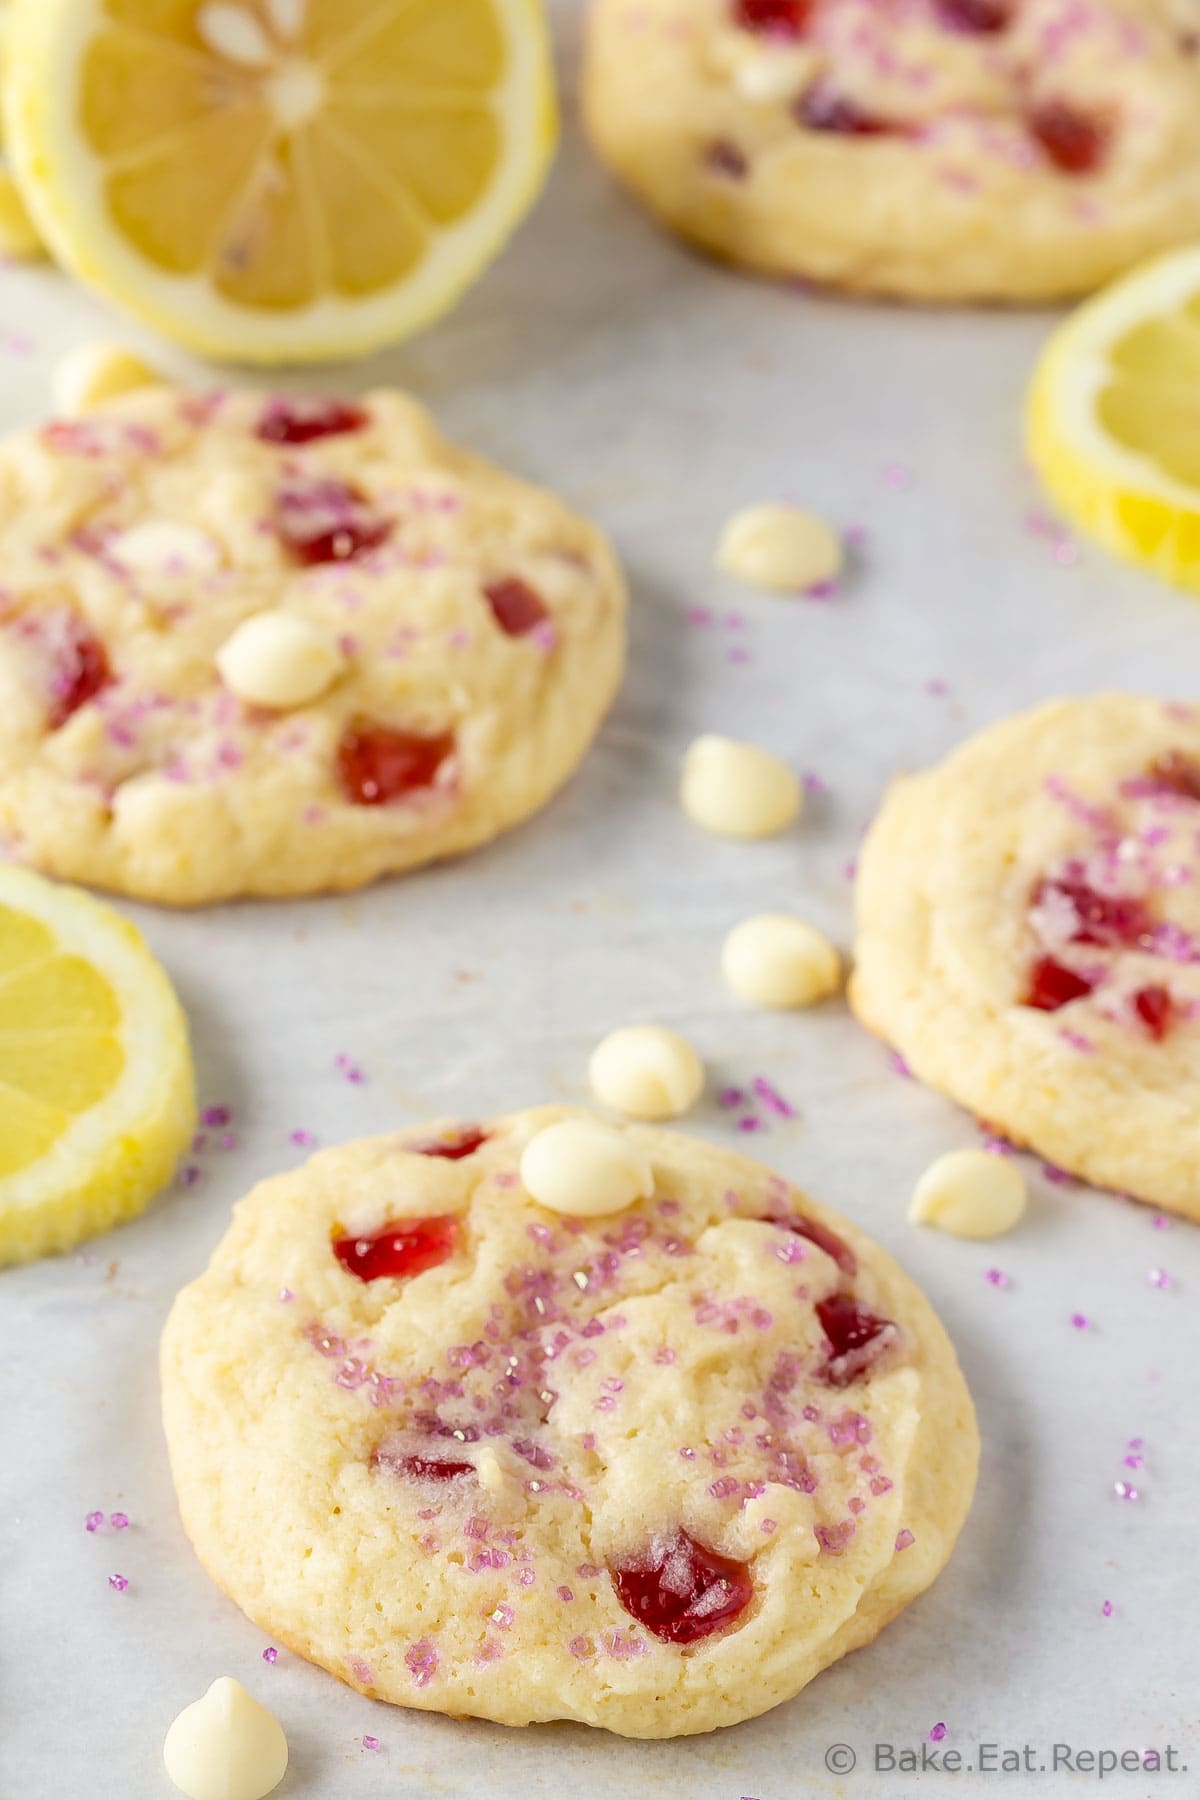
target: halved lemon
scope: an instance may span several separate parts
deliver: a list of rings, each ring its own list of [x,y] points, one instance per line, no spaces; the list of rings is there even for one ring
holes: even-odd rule
[[[30,217],[0,148],[0,254],[15,260],[40,260],[46,254],[41,239]],[[3,55],[8,20],[7,0],[0,0],[0,59]]]
[[[1074,312],[1053,335],[1038,366],[1028,400],[1027,437],[1030,456],[1051,495],[1073,520],[1096,536],[1111,552],[1152,569],[1170,581],[1200,591],[1200,246],[1168,254],[1134,271]]]
[[[108,906],[73,888],[58,885],[11,865],[0,865],[0,1266],[63,1250],[140,1212],[168,1182],[195,1126],[194,1080],[185,1018],[168,979],[134,927]]]
[[[448,309],[491,259],[532,203],[552,156],[556,125],[553,68],[541,0],[11,0],[3,107],[14,170],[36,224],[64,266],[167,335],[217,358],[264,363],[341,359],[367,352],[410,333]]]

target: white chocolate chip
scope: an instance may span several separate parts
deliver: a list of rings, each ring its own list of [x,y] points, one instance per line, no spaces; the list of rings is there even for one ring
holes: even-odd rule
[[[681,794],[683,809],[696,825],[715,835],[746,839],[769,837],[780,833],[798,817],[803,807],[803,790],[795,773],[777,757],[759,746],[708,734],[693,742],[684,761]]]
[[[488,1446],[484,1446],[475,1457],[475,1472],[480,1485],[493,1494],[501,1493],[506,1485],[504,1471],[496,1451]]]
[[[56,411],[68,417],[81,415],[127,393],[150,386],[162,386],[162,376],[122,345],[81,344],[58,361],[51,376],[52,398]]]
[[[273,28],[281,38],[290,39],[298,36],[304,24],[305,0],[267,0],[267,12]]]
[[[705,1075],[703,1063],[690,1043],[679,1034],[661,1027],[647,1025],[622,1028],[610,1034],[594,1050],[589,1067],[590,1084],[598,1101],[631,1117],[646,1120],[677,1118],[690,1110],[703,1092]]]
[[[568,1216],[593,1217],[617,1213],[653,1192],[653,1171],[648,1157],[618,1131],[593,1119],[566,1119],[536,1132],[523,1152],[520,1164],[521,1181],[532,1199],[549,1210]]]
[[[811,80],[817,58],[811,50],[796,52],[780,49],[766,49],[752,52],[741,59],[733,69],[733,82],[741,97],[755,103],[771,104],[791,99],[801,93]]]
[[[841,984],[841,962],[837,951],[825,936],[798,917],[784,914],[764,914],[747,919],[729,932],[722,951],[722,970],[727,984],[739,998],[762,1007],[786,1009],[810,1006],[836,992]]]
[[[123,531],[108,544],[108,554],[122,569],[135,578],[152,579],[205,576],[220,568],[222,557],[220,546],[210,537],[195,527],[173,521],[159,520],[146,522]]]
[[[282,1782],[288,1763],[287,1739],[278,1721],[235,1680],[226,1676],[214,1682],[204,1697],[181,1711],[166,1735],[163,1754],[167,1774],[175,1786],[191,1800],[261,1800]]]
[[[918,1182],[909,1212],[910,1222],[931,1225],[956,1236],[971,1239],[989,1239],[1005,1234],[1017,1225],[1025,1213],[1028,1197],[1025,1177],[1015,1162],[1005,1156],[981,1150],[967,1149],[945,1154],[932,1163]]]
[[[248,67],[266,67],[274,57],[270,41],[256,17],[246,7],[214,0],[198,9],[195,21],[196,29],[209,49],[229,61]]]
[[[239,625],[217,654],[216,663],[226,687],[245,703],[260,707],[283,710],[308,704],[327,692],[342,672],[347,662],[333,634],[312,620],[280,611],[268,611],[253,616]]]
[[[741,582],[783,592],[802,592],[837,578],[844,565],[844,550],[838,537],[824,521],[798,507],[783,505],[761,505],[742,510],[729,521],[721,537],[717,557],[719,569]]]

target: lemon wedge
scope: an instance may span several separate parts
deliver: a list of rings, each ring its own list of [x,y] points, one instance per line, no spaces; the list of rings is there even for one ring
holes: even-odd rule
[[[1036,371],[1027,406],[1027,438],[1030,456],[1050,494],[1072,520],[1098,538],[1111,552],[1157,572],[1167,580],[1200,592],[1200,246],[1168,254],[1134,271],[1074,312],[1053,335]]]
[[[16,261],[34,261],[44,259],[45,251],[39,235],[30,218],[15,182],[7,167],[0,139],[0,254]],[[3,57],[8,18],[6,0],[0,0],[0,58]]]
[[[141,1212],[167,1182],[195,1127],[194,1081],[185,1019],[168,979],[133,926],[92,897],[9,865],[0,865],[0,1266],[63,1250]]]
[[[446,311],[486,266],[532,203],[551,159],[556,131],[553,67],[541,0],[10,0],[3,106],[12,165],[36,225],[64,267],[166,335],[214,358],[257,363],[345,359],[402,338]]]

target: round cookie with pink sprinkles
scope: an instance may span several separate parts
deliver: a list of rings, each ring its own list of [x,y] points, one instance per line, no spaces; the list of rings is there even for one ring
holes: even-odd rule
[[[1147,255],[1200,235],[1200,33],[1194,0],[593,0],[585,89],[589,131],[602,158],[663,222],[717,256],[770,275],[916,299],[1038,301],[1088,292]]]
[[[226,392],[201,396],[156,386],[0,445],[0,836],[6,854],[60,877],[171,905],[346,889],[478,846],[538,810],[569,777],[592,742],[619,686],[627,639],[625,582],[605,539],[553,497],[448,444],[424,409],[399,393],[379,390],[353,402]]]
[[[554,1201],[540,1182],[552,1130],[578,1132],[587,1115],[544,1108],[476,1124],[440,1124],[330,1150],[248,1195],[206,1272],[177,1298],[162,1344],[164,1421],[184,1527],[209,1575],[263,1630],[366,1694],[400,1705],[521,1725],[565,1718],[638,1738],[672,1737],[734,1724],[791,1698],[831,1662],[872,1640],[945,1566],[971,1503],[979,1452],[973,1407],[950,1342],[926,1300],[892,1260],[858,1230],[755,1161],[684,1136],[643,1127],[599,1127],[614,1207],[593,1169],[586,1217],[565,1210],[578,1146],[559,1163]]]
[[[867,838],[857,874],[858,935],[851,1001],[860,1018],[898,1050],[916,1076],[970,1109],[992,1129],[1085,1180],[1200,1220],[1195,1148],[1200,1121],[1200,707],[1116,693],[1050,703],[987,728],[931,770],[895,781]]]

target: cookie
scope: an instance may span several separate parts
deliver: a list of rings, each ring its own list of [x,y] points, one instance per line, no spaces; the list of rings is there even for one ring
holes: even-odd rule
[[[1200,234],[1200,41],[1191,0],[878,0],[593,0],[584,90],[589,131],[602,159],[664,222],[711,253],[766,274],[918,299],[1040,300],[1086,292],[1150,253]]]
[[[1200,836],[1200,710],[1114,693],[1052,703],[987,728],[931,771],[895,782],[865,843],[857,883],[858,938],[851,999],[859,1018],[896,1048],[917,1077],[960,1102],[995,1131],[1086,1180],[1200,1219],[1194,1144],[1200,1116],[1200,891],[1195,864]]]
[[[755,1162],[689,1138],[644,1126],[568,1132],[574,1143],[607,1131],[610,1168],[624,1155],[645,1197],[606,1217],[564,1217],[532,1202],[519,1171],[548,1191],[547,1130],[588,1116],[547,1109],[473,1125],[436,1125],[328,1151],[244,1199],[207,1272],[179,1296],[164,1332],[162,1370],[165,1427],[184,1526],[211,1577],[264,1631],[369,1695],[401,1705],[516,1724],[570,1718],[634,1737],[671,1737],[735,1723],[792,1697],[827,1664],[869,1641],[943,1568],[970,1505],[978,1455],[973,1408],[950,1343],[927,1302],[896,1265],[860,1232]]]
[[[0,446],[0,830],[12,855],[57,876],[172,905],[345,889],[480,845],[539,809],[572,773],[592,741],[619,685],[625,650],[626,588],[602,536],[556,500],[446,443],[420,405],[386,390],[352,403],[151,388]]]

